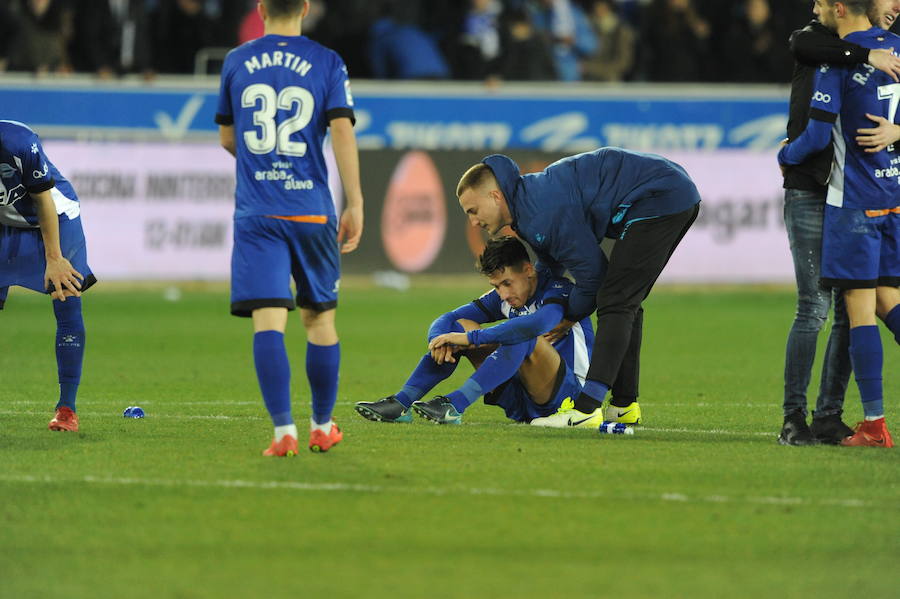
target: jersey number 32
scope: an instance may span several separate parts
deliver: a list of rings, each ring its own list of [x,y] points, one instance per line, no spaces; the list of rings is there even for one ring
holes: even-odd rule
[[[241,98],[242,107],[249,108],[259,107],[253,113],[253,121],[258,130],[244,132],[243,136],[247,148],[254,154],[267,154],[277,149],[278,155],[297,156],[301,157],[306,154],[307,146],[306,142],[291,141],[290,136],[308,125],[313,115],[315,101],[313,95],[306,89],[296,86],[285,87],[278,93],[270,85],[258,83],[250,85],[244,89]],[[293,115],[280,123],[276,122],[276,114],[279,109],[293,111]]]

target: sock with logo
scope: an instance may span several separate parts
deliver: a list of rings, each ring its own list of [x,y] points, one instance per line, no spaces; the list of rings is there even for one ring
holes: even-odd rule
[[[327,346],[316,345],[308,342],[306,358],[306,371],[311,391],[312,401],[312,419],[316,424],[325,425],[330,421],[337,396],[340,358],[340,343]]]
[[[402,389],[395,394],[395,398],[408,409],[414,401],[422,399],[427,393],[439,383],[452,375],[459,362],[459,358],[454,363],[446,362],[438,365],[428,352],[421,359]]]
[[[886,315],[884,321],[889,330],[892,332],[897,343],[900,344],[900,304],[898,304]]]
[[[527,356],[531,354],[536,344],[536,338],[523,342],[510,345],[503,345],[490,354],[470,378],[457,390],[447,396],[460,414],[482,395],[493,390],[514,376]]]
[[[854,327],[850,329],[850,354],[853,370],[862,401],[865,417],[870,418],[875,418],[883,416],[883,389],[882,384],[883,350],[880,335],[876,325]]]
[[[278,428],[293,424],[290,397],[290,366],[284,342],[284,334],[274,330],[256,332],[253,341],[253,354],[258,381],[265,405],[276,428],[276,437]]]
[[[609,390],[609,386],[601,382],[588,379],[581,392],[574,402],[575,409],[585,414],[589,414],[602,407],[602,403],[606,395]]]
[[[86,336],[82,313],[81,297],[68,297],[65,301],[53,300],[53,308],[57,323],[56,336],[56,356],[58,371],[58,378],[60,389],[60,397],[56,408],[67,407],[76,411],[76,398],[81,376]]]

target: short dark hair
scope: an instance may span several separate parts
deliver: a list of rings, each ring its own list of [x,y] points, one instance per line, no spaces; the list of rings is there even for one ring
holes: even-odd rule
[[[525,263],[530,263],[530,257],[524,245],[518,238],[510,236],[505,236],[489,240],[478,261],[479,271],[487,277],[495,272],[509,267],[520,271]]]
[[[467,170],[462,176],[458,184],[456,192],[459,198],[463,193],[469,189],[479,187],[489,180],[489,178],[495,178],[493,172],[489,166],[483,163],[478,163]]]
[[[826,0],[833,7],[838,1],[845,5],[852,14],[859,15],[865,14],[868,15],[873,11],[873,0]]]
[[[307,0],[262,0],[265,5],[267,11],[270,18],[277,19],[287,17],[292,17],[302,12],[304,5]]]

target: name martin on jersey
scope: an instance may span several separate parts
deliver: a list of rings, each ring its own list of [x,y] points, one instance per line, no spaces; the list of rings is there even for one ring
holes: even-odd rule
[[[278,66],[294,71],[302,76],[306,76],[313,66],[311,63],[301,57],[290,52],[275,51],[270,54],[269,52],[263,52],[244,61],[244,65],[250,75],[260,69]]]

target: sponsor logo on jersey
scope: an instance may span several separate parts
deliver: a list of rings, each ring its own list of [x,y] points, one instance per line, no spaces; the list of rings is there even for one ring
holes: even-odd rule
[[[832,98],[830,94],[827,94],[820,91],[816,91],[813,96],[813,99],[818,102],[827,103],[825,104],[831,103]]]

